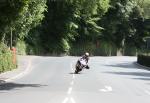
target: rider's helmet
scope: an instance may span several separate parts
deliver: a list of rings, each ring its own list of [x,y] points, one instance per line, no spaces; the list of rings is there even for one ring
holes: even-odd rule
[[[87,51],[85,54],[86,57],[89,57],[89,53]]]

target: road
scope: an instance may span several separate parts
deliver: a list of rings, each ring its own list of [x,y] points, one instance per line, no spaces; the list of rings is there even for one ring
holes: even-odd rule
[[[3,103],[150,103],[150,71],[143,69],[135,64],[136,60],[136,57],[91,57],[89,63],[91,68],[88,70],[84,70],[79,74],[73,74],[75,62],[79,58],[75,57],[44,57],[34,57],[30,62],[30,70],[22,76],[21,76],[10,82],[0,84],[0,102]]]

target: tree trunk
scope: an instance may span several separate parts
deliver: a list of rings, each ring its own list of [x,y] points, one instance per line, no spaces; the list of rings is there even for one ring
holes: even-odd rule
[[[123,56],[123,50],[124,49],[121,48],[117,49],[117,56]]]
[[[3,44],[5,41],[6,34],[4,33],[2,37],[2,40],[1,40]]]

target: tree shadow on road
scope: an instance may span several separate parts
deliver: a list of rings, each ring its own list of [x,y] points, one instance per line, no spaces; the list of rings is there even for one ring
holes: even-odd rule
[[[150,78],[134,78],[132,79],[141,80],[150,81]]]
[[[4,80],[0,80],[0,84],[5,83],[5,81]]]
[[[18,83],[6,82],[2,80],[0,80],[0,91],[3,90],[11,90],[19,88],[28,87],[39,87],[44,86],[46,85],[34,84],[24,84]]]
[[[150,73],[148,72],[106,72],[108,73],[121,75],[125,75],[136,76],[149,77],[150,77]]]
[[[119,75],[130,76],[137,76],[137,78],[131,78],[134,79],[139,80],[150,81],[150,72],[104,72],[107,73]]]
[[[124,72],[106,72],[104,73],[108,73],[120,75],[137,76],[137,78],[133,78],[131,79],[141,80],[150,81],[150,73],[148,69],[147,71],[147,69],[140,66],[138,66],[136,62],[133,62],[129,63],[120,63],[112,65],[106,65],[104,66],[118,67],[119,67],[119,70],[121,68],[126,70],[127,69],[141,69],[146,70],[142,72],[138,71],[135,71],[137,72],[134,71],[130,72],[132,71],[128,72],[128,70]]]
[[[143,69],[143,68],[137,65],[136,62],[132,62],[130,63],[120,63],[116,64],[106,65],[104,66],[116,67],[130,69]]]

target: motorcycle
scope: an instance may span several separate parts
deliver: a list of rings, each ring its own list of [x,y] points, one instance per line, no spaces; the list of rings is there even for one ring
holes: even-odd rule
[[[78,60],[75,67],[75,74],[77,74],[84,69],[84,68],[89,69],[89,67],[86,62],[86,60],[82,59],[80,60]]]

